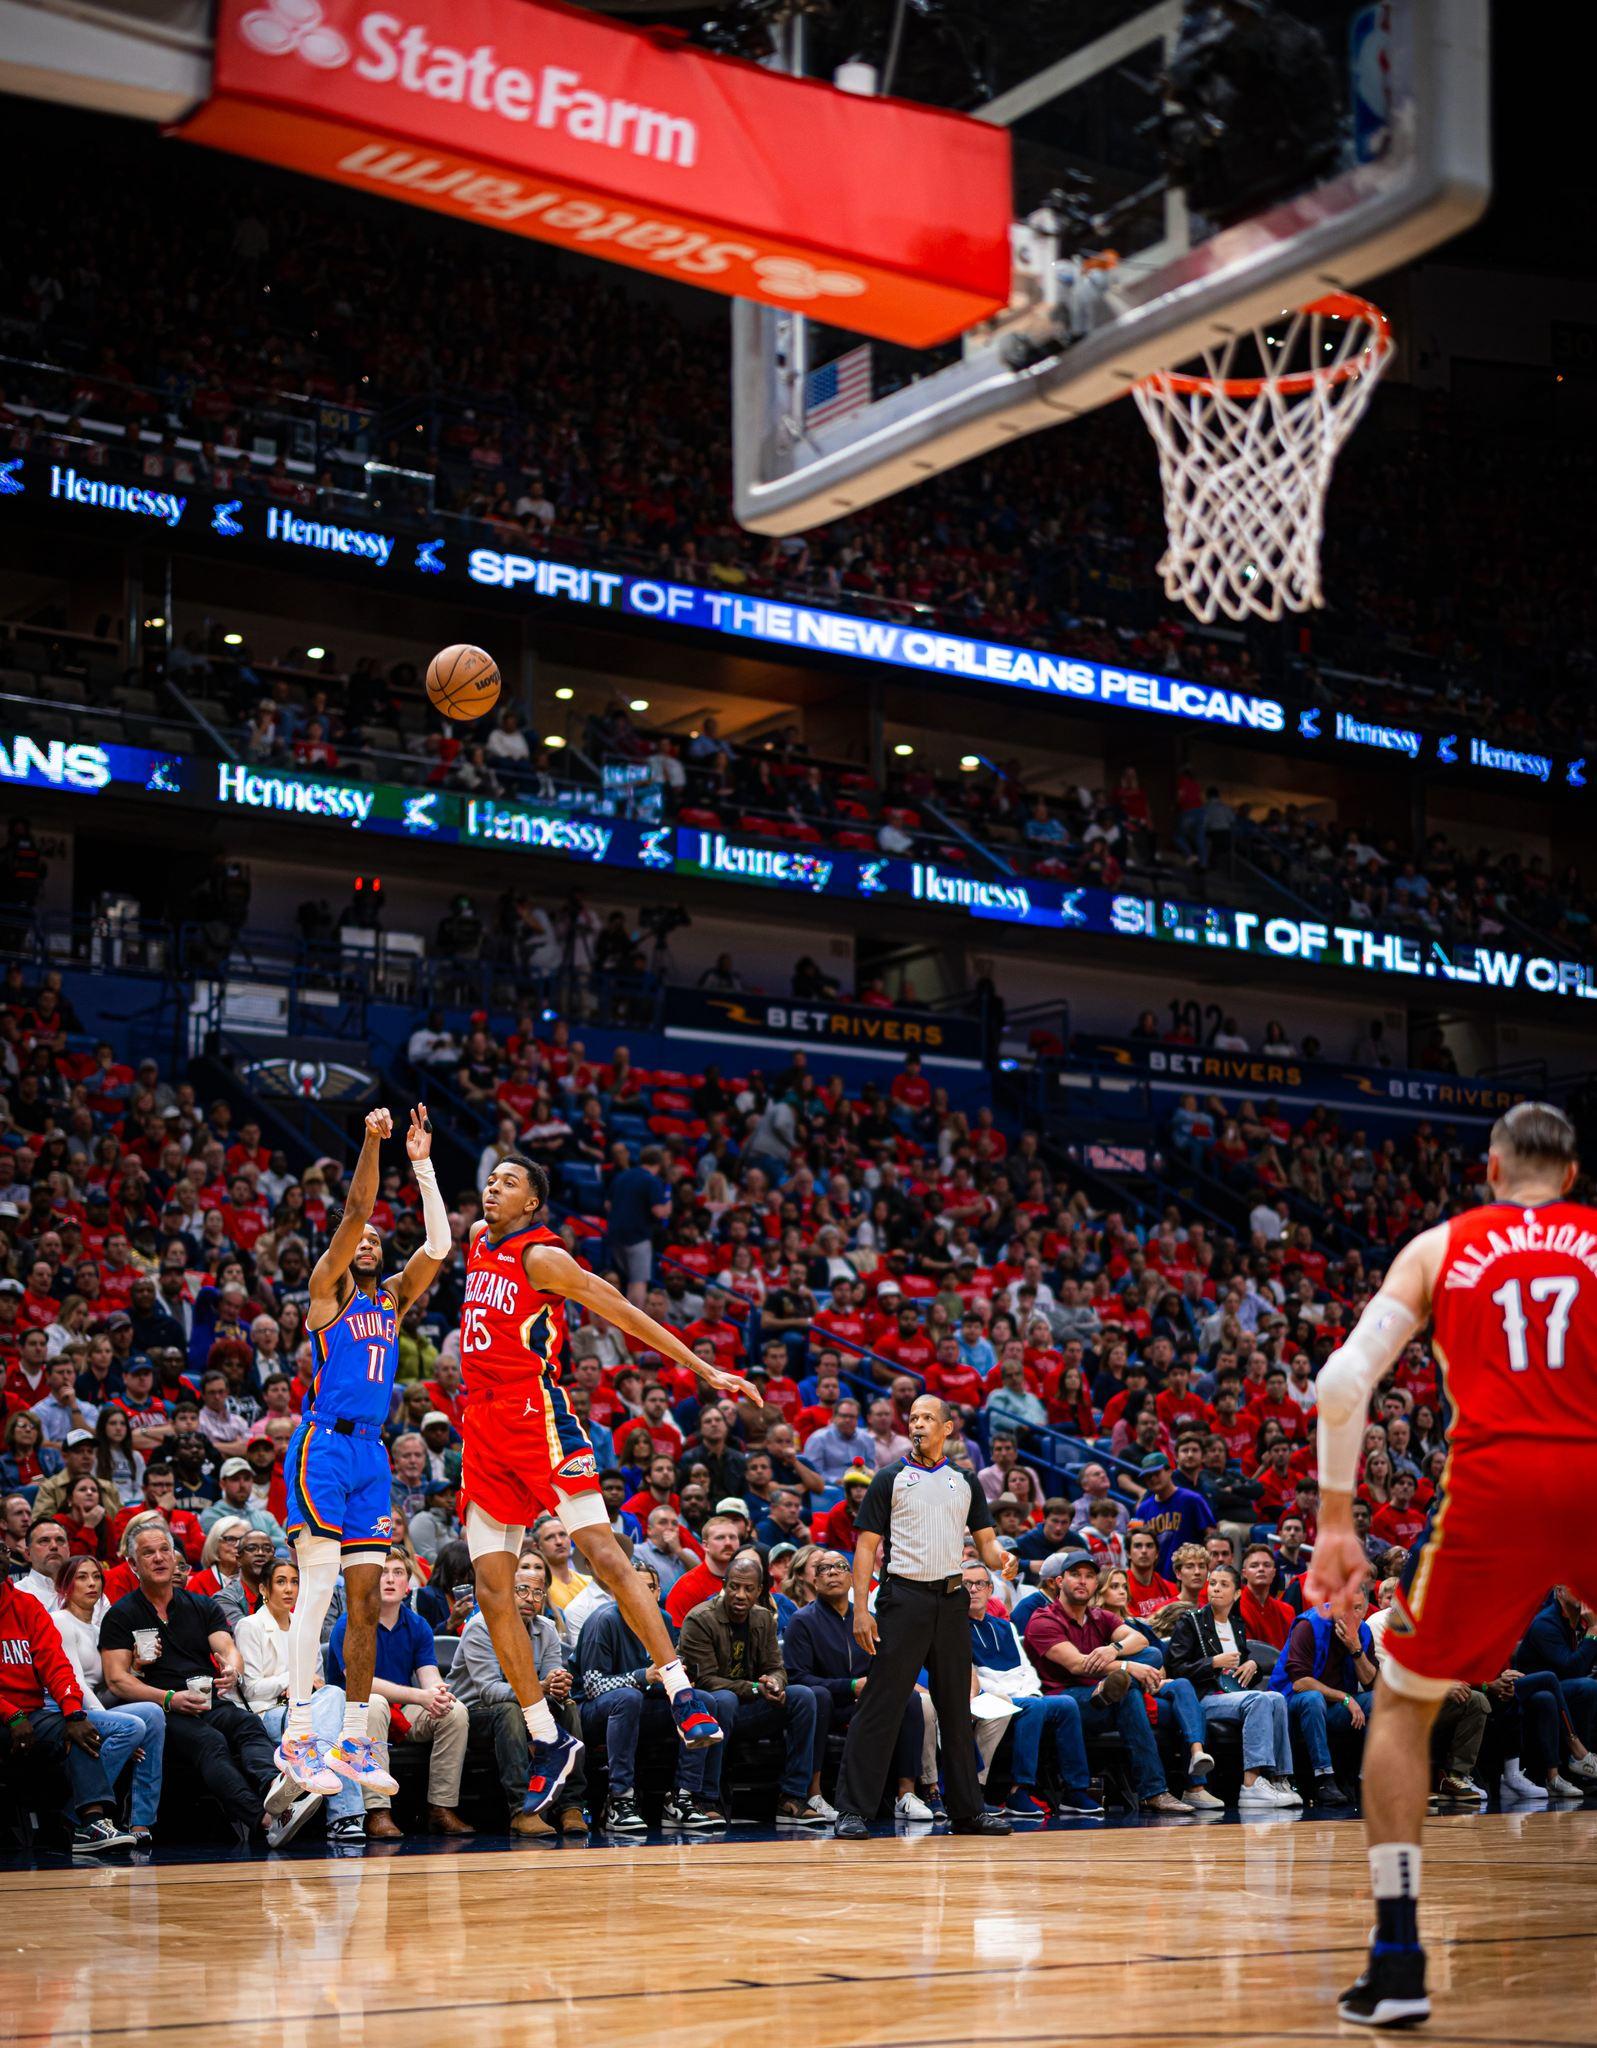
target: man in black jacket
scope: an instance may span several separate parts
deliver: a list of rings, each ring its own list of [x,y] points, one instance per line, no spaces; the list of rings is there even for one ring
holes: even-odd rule
[[[836,1551],[824,1551],[811,1562],[816,1598],[796,1612],[783,1640],[783,1657],[790,1687],[806,1686],[816,1693],[820,1730],[819,1755],[828,1729],[841,1732],[848,1728],[867,1682],[871,1660],[853,1634],[849,1561]],[[919,1690],[906,1703],[892,1762],[896,1779],[895,1818],[931,1821],[932,1809],[916,1793],[915,1776],[922,1749],[925,1722]]]

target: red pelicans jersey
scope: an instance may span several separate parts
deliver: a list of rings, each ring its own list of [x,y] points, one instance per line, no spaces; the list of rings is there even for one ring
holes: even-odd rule
[[[1460,1453],[1484,1442],[1527,1436],[1549,1445],[1573,1441],[1597,1443],[1597,1210],[1559,1200],[1531,1208],[1496,1202],[1451,1220],[1447,1244],[1433,1292],[1434,1348],[1443,1367],[1445,1396],[1453,1412],[1451,1442]]]
[[[523,1267],[523,1253],[529,1244],[561,1244],[558,1234],[544,1226],[529,1226],[495,1243],[487,1230],[480,1232],[469,1250],[461,1327],[461,1365],[467,1396],[529,1391],[527,1381],[534,1376],[559,1383],[567,1347],[567,1305],[563,1297],[542,1293],[531,1284]]]

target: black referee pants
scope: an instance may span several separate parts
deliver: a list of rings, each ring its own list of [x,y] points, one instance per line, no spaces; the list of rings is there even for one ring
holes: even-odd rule
[[[880,1585],[876,1610],[879,1644],[848,1732],[835,1798],[838,1809],[875,1819],[893,1760],[904,1712],[923,1666],[938,1719],[946,1803],[951,1821],[977,1817],[984,1808],[970,1717],[971,1653],[968,1597],[958,1574],[949,1581],[912,1581],[888,1575]]]

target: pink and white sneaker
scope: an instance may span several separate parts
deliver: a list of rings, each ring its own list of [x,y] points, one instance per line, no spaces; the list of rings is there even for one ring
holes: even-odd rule
[[[370,1790],[391,1795],[398,1791],[398,1782],[378,1762],[373,1744],[369,1739],[344,1736],[327,1750],[326,1759],[332,1770]]]
[[[327,1763],[327,1744],[316,1736],[292,1736],[285,1734],[275,1753],[274,1760],[279,1771],[301,1790],[330,1795],[340,1791],[340,1780]]]

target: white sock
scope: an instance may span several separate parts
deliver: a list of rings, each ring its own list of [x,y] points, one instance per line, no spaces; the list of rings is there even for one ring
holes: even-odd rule
[[[347,1700],[341,1734],[341,1739],[355,1741],[367,1739],[369,1733],[368,1702],[358,1702]]]
[[[313,1735],[312,1712],[312,1701],[308,1699],[293,1701],[290,1706],[285,1733],[288,1738],[305,1738]]]
[[[1368,1856],[1373,1896],[1377,1899],[1418,1898],[1420,1891],[1422,1851],[1419,1844],[1386,1843],[1369,1847]]]
[[[524,1706],[523,1713],[529,1735],[534,1741],[552,1741],[556,1739],[559,1731],[546,1699],[540,1698],[536,1703]]]
[[[675,1658],[659,1667],[660,1677],[669,1698],[674,1698],[684,1691],[690,1689],[690,1681],[681,1658]]]

